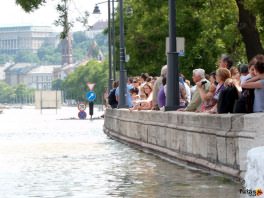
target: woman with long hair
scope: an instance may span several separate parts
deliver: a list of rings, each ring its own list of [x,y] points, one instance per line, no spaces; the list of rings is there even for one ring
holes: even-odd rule
[[[147,82],[143,87],[143,91],[146,97],[146,99],[145,100],[141,100],[136,103],[134,107],[129,110],[151,110],[152,108],[153,91],[153,89],[152,84]]]

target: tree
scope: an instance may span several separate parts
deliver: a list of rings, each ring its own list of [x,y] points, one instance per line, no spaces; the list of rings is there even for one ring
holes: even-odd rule
[[[69,0],[61,0],[61,3],[57,5],[57,10],[59,14],[59,17],[56,21],[55,19],[55,24],[56,26],[60,26],[64,29],[63,30],[60,35],[61,40],[62,39],[66,39],[68,37],[72,27],[73,27],[73,22],[69,21]]]
[[[74,98],[78,101],[85,101],[85,95],[87,91],[89,91],[87,86],[87,82],[91,82],[96,83],[95,89],[96,95],[97,93],[97,98],[96,102],[101,104],[102,100],[102,98],[105,88],[107,85],[107,65],[104,61],[103,63],[96,61],[91,61],[84,65],[79,67],[72,73],[67,77],[63,83],[63,89],[66,95],[70,96],[74,96]]]
[[[57,50],[54,46],[50,45],[45,45],[43,46],[39,49],[37,53],[38,57],[42,64],[60,64],[61,62],[61,54],[58,49]]]
[[[8,62],[13,62],[14,60],[14,56],[13,56],[6,54],[1,54],[0,57],[0,64],[4,64]]]
[[[83,31],[77,31],[79,32],[74,32],[73,35],[73,44],[78,44],[86,41],[89,40],[85,32]]]
[[[12,103],[16,101],[21,103],[28,102],[28,99],[31,98],[34,92],[34,90],[26,87],[26,86],[22,84],[15,86],[11,86],[6,83],[2,81],[0,81],[0,103]]]
[[[16,0],[16,3],[20,5],[26,12],[31,12],[35,10],[36,9],[37,9],[42,5],[46,3],[46,0]]]
[[[185,37],[186,42],[185,49],[185,56],[179,58],[180,62],[180,71],[188,75],[192,69],[200,67],[206,69],[208,73],[216,68],[216,62],[219,56],[223,53],[227,53],[231,54],[238,60],[244,61],[243,44],[236,26],[237,15],[235,2],[226,0],[219,2],[212,2],[207,0],[189,1],[179,0],[177,3],[177,36],[181,37]],[[127,3],[134,11],[132,16],[125,15],[126,52],[130,55],[130,61],[127,65],[129,75],[137,75],[142,72],[148,72],[155,75],[159,75],[160,71],[162,65],[166,64],[167,60],[165,52],[165,39],[168,35],[168,5],[167,1],[157,1],[145,0],[139,2],[135,0],[128,0]],[[118,19],[116,23],[116,28],[118,28]],[[116,39],[118,42],[118,34]]]
[[[246,8],[244,0],[236,0],[237,5],[239,12],[239,17],[238,28],[243,38],[245,45],[248,61],[250,61],[255,55],[264,53],[264,51],[263,47],[261,43],[260,36],[259,32],[257,28],[256,21],[257,21],[256,17],[253,13],[253,12]]]
[[[31,63],[39,63],[39,59],[37,55],[37,54],[31,52],[26,50],[22,51],[19,51],[16,56],[15,58],[15,62]]]
[[[14,87],[13,87],[15,95],[16,101],[18,103],[24,103],[28,102],[28,99],[31,98],[34,92],[34,90],[29,88],[25,85],[24,84],[20,84],[18,85]],[[10,100],[9,102],[11,102]]]
[[[6,83],[2,81],[0,81],[0,103],[8,103],[15,98],[15,89],[10,86]]]
[[[190,74],[192,69],[200,67],[205,68],[208,73],[216,68],[216,62],[219,56],[223,53],[227,53],[233,56],[236,62],[244,62],[251,59],[255,55],[259,53],[263,53],[263,47],[261,42],[264,38],[264,11],[264,4],[263,0],[224,0],[220,1],[204,0],[187,1],[185,0],[177,0],[177,36],[183,36],[186,40],[186,55],[180,58],[180,68],[182,73]],[[156,0],[144,0],[140,1],[136,0],[125,0],[125,10],[130,6],[133,10],[133,16],[125,14],[125,24],[126,50],[130,57],[130,62],[126,65],[129,75],[137,75],[142,72],[148,72],[152,74],[158,75],[162,65],[166,64],[165,47],[165,39],[168,35],[168,1]],[[38,2],[32,1],[32,10],[45,2],[40,0]],[[116,57],[119,57],[118,46],[118,31],[116,31],[116,52]],[[25,2],[31,2],[28,0],[19,0],[25,3],[24,8],[31,8]],[[117,11],[116,29],[118,29],[119,17]]]
[[[63,82],[63,80],[59,79],[52,81],[52,90],[62,90]]]

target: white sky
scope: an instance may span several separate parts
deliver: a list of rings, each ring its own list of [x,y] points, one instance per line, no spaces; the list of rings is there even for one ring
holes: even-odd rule
[[[20,6],[16,5],[15,0],[1,0],[0,13],[0,27],[9,26],[35,25],[43,25],[52,26],[55,31],[61,31],[61,29],[53,25],[54,21],[59,17],[56,11],[56,6],[59,0],[47,0],[47,3],[38,10],[37,10],[32,13],[25,13]],[[99,7],[102,13],[99,17],[92,14],[95,4],[100,2],[104,2],[106,0],[71,0],[70,13],[70,18],[74,20],[81,14],[85,11],[88,11],[90,14],[89,21],[89,25],[91,25],[95,22],[99,20],[107,20],[107,3],[100,4]],[[81,30],[85,29],[76,21],[73,29],[74,31]]]

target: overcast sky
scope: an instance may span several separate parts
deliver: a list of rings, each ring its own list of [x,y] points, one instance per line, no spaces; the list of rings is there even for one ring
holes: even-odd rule
[[[56,6],[59,0],[47,0],[47,3],[42,7],[40,9],[28,14],[23,11],[21,7],[15,4],[15,0],[2,0],[0,8],[0,27],[9,26],[33,25],[44,25],[53,26],[55,31],[62,31],[53,25],[54,21],[59,17],[56,11]],[[70,17],[73,21],[85,11],[92,13],[94,8],[95,4],[104,0],[71,0],[70,9]],[[107,20],[107,3],[99,5],[101,12],[101,16],[96,16],[91,14],[89,18],[89,24],[91,25],[98,20]],[[74,31],[79,30],[85,29],[76,21],[75,23]]]

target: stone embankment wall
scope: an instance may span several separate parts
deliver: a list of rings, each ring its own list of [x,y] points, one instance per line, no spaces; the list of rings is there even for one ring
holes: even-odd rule
[[[264,114],[249,114],[245,115],[239,114],[224,114],[212,115],[200,113],[148,111],[140,111],[130,112],[127,110],[115,110],[107,109],[105,115],[104,131],[108,135],[112,137],[159,153],[159,154],[169,156],[186,163],[190,165],[199,166],[209,170],[216,171],[230,176],[239,178],[244,177],[246,169],[246,161],[247,151],[254,147],[260,146],[264,146]]]

